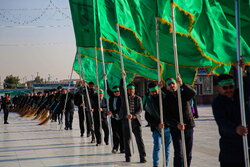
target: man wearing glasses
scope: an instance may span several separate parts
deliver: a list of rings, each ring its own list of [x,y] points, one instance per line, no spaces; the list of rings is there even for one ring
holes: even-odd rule
[[[223,74],[218,77],[216,84],[217,89],[219,94],[214,100],[212,106],[213,113],[217,124],[218,125],[219,133],[221,137],[219,142],[220,146],[220,150],[219,159],[221,167],[245,167],[244,162],[244,158],[243,143],[242,136],[248,135],[248,128],[241,125],[241,114],[240,109],[239,94],[237,89],[235,89],[234,80],[232,76],[225,74]],[[249,110],[246,106],[246,121],[249,126]],[[247,99],[247,97],[244,98]]]

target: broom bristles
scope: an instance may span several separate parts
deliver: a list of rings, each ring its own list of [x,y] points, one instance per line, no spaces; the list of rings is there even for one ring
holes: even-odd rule
[[[37,115],[34,119],[33,117],[33,120],[36,120],[40,118],[44,111],[44,110],[45,109],[41,110],[42,111],[38,114]]]
[[[48,110],[45,110],[45,111],[41,116],[39,119],[41,121],[42,121],[47,118],[48,114]]]
[[[51,118],[53,114],[50,114],[49,116],[40,123],[37,125],[43,125],[47,123]]]

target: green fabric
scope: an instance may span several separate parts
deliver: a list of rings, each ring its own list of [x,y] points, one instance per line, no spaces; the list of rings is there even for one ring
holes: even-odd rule
[[[116,91],[120,91],[120,89],[118,88],[113,89],[111,90],[115,92]]]
[[[167,79],[166,84],[167,85],[171,83],[176,83],[176,80],[173,78],[169,78],[171,79]]]
[[[230,85],[234,84],[234,80],[233,79],[229,79],[227,80],[223,80],[218,83],[218,85],[222,86],[226,85]]]
[[[133,85],[129,85],[128,84],[127,89],[135,89],[135,86]]]
[[[149,89],[150,92],[158,90],[160,88],[157,86],[150,88]]]
[[[161,76],[162,80],[166,80],[166,78],[175,77],[174,57],[172,37],[172,27],[171,8],[170,1],[161,0],[69,0],[70,4],[75,33],[77,47],[80,47],[79,52],[82,58],[86,62],[82,62],[87,80],[95,81],[95,47],[97,47],[97,61],[102,62],[100,50],[99,37],[102,37],[105,57],[105,62],[109,83],[118,83],[121,77],[120,69],[120,59],[116,24],[120,25],[121,40],[125,71],[130,73],[127,76],[128,82],[132,81],[135,73],[149,79],[157,80],[156,46],[155,17],[158,17],[159,31],[159,49],[161,69]],[[229,18],[233,10],[231,2],[214,0],[174,0],[175,10],[175,22],[177,37],[177,45],[180,74],[184,83],[192,84],[197,74],[197,69],[201,67],[212,73],[218,74],[223,73],[228,73],[231,67],[236,61],[236,31],[234,25]],[[244,62],[250,65],[249,31],[244,31],[244,27],[249,30],[249,6],[247,7],[242,7],[243,14],[241,16],[243,31],[241,41],[241,50]],[[98,63],[100,67],[99,72],[100,83],[103,84],[101,63]],[[75,71],[80,71],[77,66],[77,60],[74,64]]]

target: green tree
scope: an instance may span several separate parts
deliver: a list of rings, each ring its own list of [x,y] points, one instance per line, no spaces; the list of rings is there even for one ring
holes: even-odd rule
[[[33,82],[34,83],[43,83],[44,81],[42,80],[44,79],[39,76],[37,76]]]
[[[4,81],[4,88],[8,88],[12,89],[17,88],[15,87],[19,84],[20,80],[18,76],[9,75],[8,77],[7,75]]]

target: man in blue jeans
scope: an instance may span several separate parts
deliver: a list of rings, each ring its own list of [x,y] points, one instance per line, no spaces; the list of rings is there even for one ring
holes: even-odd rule
[[[151,128],[154,145],[153,152],[153,166],[155,167],[159,166],[160,149],[162,144],[162,138],[161,129],[164,129],[165,145],[165,155],[166,167],[168,166],[169,159],[170,155],[170,149],[171,137],[169,125],[166,115],[167,110],[165,99],[166,101],[165,94],[163,93],[162,92],[163,109],[163,123],[160,122],[160,118],[159,99],[159,89],[157,85],[153,82],[148,85],[150,94],[149,95],[146,99],[144,107],[145,111],[145,117],[149,124]]]

